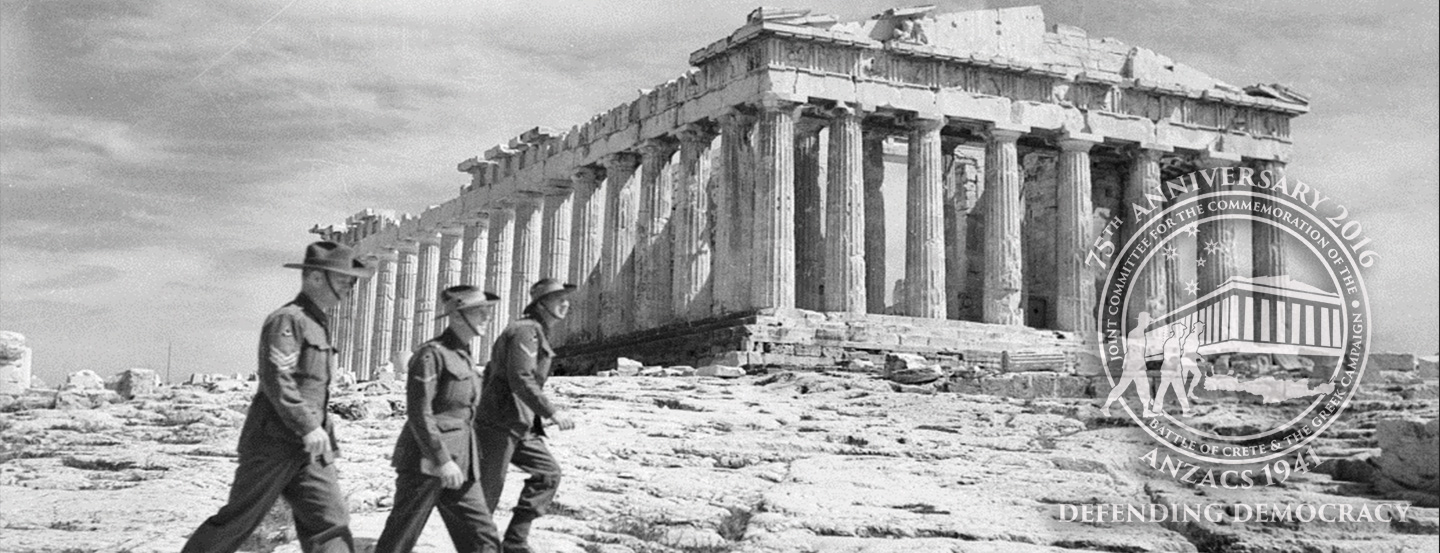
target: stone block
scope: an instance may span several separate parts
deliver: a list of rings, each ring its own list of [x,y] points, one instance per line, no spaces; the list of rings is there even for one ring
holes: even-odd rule
[[[81,370],[68,374],[64,387],[65,389],[87,390],[100,390],[105,388],[104,380],[92,370]]]
[[[1067,364],[1067,372],[1082,376],[1100,376],[1104,374],[1104,366],[1099,356],[1090,352],[1071,352],[1067,354],[1066,362]]]
[[[1065,353],[1058,351],[1047,351],[1017,350],[1002,353],[1002,369],[1007,372],[1063,372],[1066,366]]]
[[[891,353],[886,355],[883,377],[894,382],[911,385],[923,384],[938,380],[944,376],[944,370],[937,364],[930,361],[919,355],[900,353]]]
[[[1417,377],[1424,379],[1440,379],[1440,367],[1436,367],[1440,364],[1440,357],[1434,356],[1417,357]]]
[[[987,377],[980,379],[980,393],[986,395],[1019,398],[1036,398],[1036,391],[1030,373],[1013,373]]]
[[[874,362],[867,359],[855,359],[849,359],[838,364],[842,370],[850,372],[871,373],[875,371],[876,365]]]
[[[633,371],[637,373],[643,368],[643,364],[636,360],[624,357],[617,357],[615,361],[613,369],[618,372],[629,371]]]
[[[127,400],[156,394],[160,387],[160,377],[154,370],[139,368],[132,368],[120,373],[115,390],[123,398]]]
[[[0,394],[19,394],[30,388],[32,379],[31,368],[32,350],[25,345],[25,337],[17,332],[0,331]]]
[[[1417,360],[1415,354],[1403,353],[1373,353],[1368,356],[1366,367],[1367,372],[1372,370],[1401,371],[1414,371],[1417,366]]]
[[[1381,451],[1377,464],[1382,475],[1392,481],[1406,488],[1440,494],[1440,418],[1427,421],[1413,419],[1381,420],[1376,427],[1375,440]]]
[[[695,376],[702,377],[737,378],[746,375],[745,370],[739,367],[720,365],[709,365],[701,367],[695,370]]]

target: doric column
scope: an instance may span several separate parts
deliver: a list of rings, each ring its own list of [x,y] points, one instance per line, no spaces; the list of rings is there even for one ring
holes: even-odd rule
[[[429,232],[417,237],[418,245],[418,265],[415,278],[415,316],[413,322],[414,327],[412,339],[417,344],[430,340],[435,336],[435,312],[440,270],[440,233]]]
[[[945,124],[943,116],[916,118],[911,121],[908,139],[906,269],[905,286],[908,297],[904,302],[906,314],[913,317],[944,319],[946,315],[943,206],[943,185],[941,145],[941,130]]]
[[[673,184],[664,171],[675,149],[672,141],[661,139],[648,139],[641,144],[642,158],[639,211],[637,228],[638,238],[634,252],[636,270],[634,284],[639,309],[637,324],[640,329],[652,328],[668,322],[671,309],[671,266],[670,243],[667,229],[673,205]]]
[[[1094,207],[1091,196],[1090,150],[1101,138],[1091,135],[1072,135],[1061,139],[1058,144],[1061,150],[1058,166],[1056,243],[1057,297],[1058,298],[1056,329],[1077,332],[1088,340],[1095,330],[1094,304],[1095,299],[1094,278],[1085,265],[1085,256],[1091,245],[1091,226]]]
[[[864,183],[861,120],[855,109],[843,105],[831,111],[833,117],[829,131],[829,145],[827,169],[825,255],[825,279],[824,310],[836,312],[866,313],[866,284]]]
[[[797,308],[820,311],[824,309],[825,248],[821,245],[825,243],[825,164],[821,134],[826,122],[811,118],[801,118],[796,122],[793,154],[794,168],[796,285],[795,298]]]
[[[1021,130],[991,129],[987,150],[986,169],[987,184],[983,200],[985,207],[985,265],[983,323],[1015,325],[1024,325],[1024,312],[1021,304],[1022,274],[1022,248],[1020,227],[1024,212],[1023,199],[1021,195],[1021,176],[1017,158],[1016,142],[1022,134]]]
[[[471,217],[465,223],[462,238],[462,257],[460,283],[487,290],[485,281],[488,262],[490,217],[488,213],[482,212]],[[488,333],[488,327],[480,329],[485,334],[475,337],[471,342],[470,352],[473,359],[480,360],[482,352],[494,337]]]
[[[412,325],[415,313],[415,302],[417,251],[417,243],[412,240],[402,240],[397,243],[398,267],[396,285],[396,297],[394,312],[393,332],[391,346],[392,355],[391,360],[396,375],[404,373],[412,349],[416,344],[413,340],[414,330]]]
[[[709,234],[709,196],[707,186],[710,174],[709,158],[706,154],[714,135],[707,127],[695,124],[687,124],[678,131],[680,142],[679,170],[676,183],[673,234],[672,312],[678,319],[691,320],[709,316],[711,309],[711,299],[706,285],[711,273],[711,240]]]
[[[442,290],[460,284],[463,267],[463,245],[464,225],[456,224],[440,228],[439,259],[437,289]]]
[[[1161,182],[1160,161],[1164,152],[1170,150],[1148,145],[1143,145],[1134,151],[1131,168],[1122,200],[1123,223],[1116,249],[1124,247],[1138,227],[1129,206],[1136,205],[1148,205],[1146,194],[1161,195]],[[1151,267],[1141,274],[1139,290],[1143,291],[1142,305],[1144,310],[1157,317],[1167,312],[1171,303],[1170,285],[1178,278],[1178,258],[1165,256],[1157,253],[1150,263]],[[1172,245],[1179,241],[1178,237],[1172,240]]]
[[[768,95],[760,103],[761,110],[755,134],[755,162],[754,229],[751,264],[752,298],[756,308],[793,308],[795,304],[795,262],[794,235],[795,231],[794,162],[793,157],[795,121],[799,104]]]
[[[577,168],[572,174],[571,183],[574,196],[573,200],[569,268],[568,281],[577,285],[578,289],[572,296],[572,308],[568,320],[568,335],[570,344],[588,342],[598,336],[600,305],[599,263],[603,252],[605,217],[604,170],[591,166]]]
[[[378,254],[374,306],[374,337],[372,342],[371,367],[367,380],[373,380],[380,365],[391,362],[393,349],[393,339],[397,298],[397,250],[387,248]]]
[[[489,212],[488,253],[484,289],[500,295],[503,299],[495,305],[488,331],[490,339],[480,343],[478,349],[477,362],[488,361],[492,342],[509,323],[514,315],[510,308],[513,298],[508,297],[511,292],[513,258],[512,251],[514,235],[514,222],[515,214],[513,208],[507,206],[494,209]]]
[[[634,272],[632,256],[636,240],[636,227],[638,216],[638,185],[633,180],[640,156],[622,151],[604,158],[606,173],[606,214],[605,237],[602,245],[600,283],[603,315],[602,334],[608,337],[618,335],[633,330],[633,318],[635,311],[633,291],[631,284]]]
[[[1205,262],[1197,267],[1199,294],[1203,295],[1225,283],[1230,277],[1248,275],[1246,266],[1250,260],[1250,252],[1241,242],[1241,237],[1249,225],[1249,221],[1240,219],[1211,219],[1199,224],[1195,254]],[[1219,170],[1216,168],[1233,167],[1239,163],[1238,156],[1225,156],[1207,155],[1198,160],[1201,170]]]
[[[571,250],[572,196],[569,179],[552,181],[552,188],[544,197],[541,239],[541,263],[539,274],[541,278],[549,277],[568,282]]]
[[[542,199],[539,195],[523,195],[517,199],[514,212],[513,262],[509,304],[511,317],[518,318],[523,314],[523,309],[529,302],[528,290],[540,278],[541,230],[543,215],[541,211]]]
[[[881,314],[886,310],[886,292],[889,286],[886,274],[886,237],[884,185],[884,143],[887,137],[883,132],[864,130],[862,147],[863,167],[864,242],[866,305],[866,313]]]
[[[344,370],[353,372],[352,362],[353,358],[353,328],[355,305],[355,298],[352,290],[352,294],[330,309],[330,313],[332,324],[330,328],[333,345],[336,349],[336,365]]]
[[[1251,231],[1252,276],[1263,277],[1287,275],[1288,269],[1285,262],[1283,240],[1284,231],[1274,225],[1256,220],[1251,220]],[[1253,164],[1253,182],[1261,182],[1261,175],[1268,170],[1272,176],[1269,182],[1277,182],[1284,170],[1284,162],[1269,160],[1256,160]],[[1269,193],[1267,190],[1260,193]]]
[[[370,380],[372,368],[371,355],[374,333],[375,313],[374,304],[377,279],[373,277],[358,282],[352,296],[355,303],[354,320],[352,326],[352,350],[350,367],[357,381]],[[373,265],[377,261],[372,259],[367,262]]]
[[[731,108],[720,117],[722,154],[720,171],[723,176],[713,189],[715,251],[712,257],[711,272],[713,276],[713,313],[718,315],[752,308],[748,268],[753,216],[754,184],[754,159],[751,135],[755,122],[755,116],[739,109]]]

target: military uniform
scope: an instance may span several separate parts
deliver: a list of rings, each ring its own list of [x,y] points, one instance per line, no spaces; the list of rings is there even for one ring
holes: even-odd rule
[[[303,293],[265,319],[258,352],[258,390],[248,410],[238,445],[239,462],[227,504],[200,526],[182,550],[187,553],[234,552],[255,529],[280,496],[292,506],[296,529],[304,552],[353,551],[346,503],[337,482],[334,460],[339,448],[327,412],[330,384],[337,353],[330,341],[326,314]],[[305,452],[302,437],[318,428],[324,428],[331,441],[331,451],[316,459]]]
[[[407,384],[407,420],[395,447],[392,464],[397,470],[395,503],[375,550],[379,553],[395,551],[408,552],[414,547],[433,509],[438,506],[454,545],[460,553],[495,551],[499,546],[499,537],[478,481],[481,457],[473,429],[474,412],[481,396],[481,378],[469,356],[469,344],[448,329],[438,337],[420,346],[409,361]],[[438,468],[453,460],[464,474],[464,483],[457,489],[443,488]]]
[[[478,414],[477,434],[483,454],[481,466],[481,481],[488,507],[494,512],[504,487],[508,465],[513,465],[529,474],[512,514],[512,520],[505,536],[505,545],[525,543],[530,522],[545,513],[558,488],[562,471],[543,441],[545,435],[542,419],[552,417],[556,411],[543,390],[554,354],[549,344],[544,325],[530,315],[510,324],[497,340],[492,351],[492,360],[485,374]]]

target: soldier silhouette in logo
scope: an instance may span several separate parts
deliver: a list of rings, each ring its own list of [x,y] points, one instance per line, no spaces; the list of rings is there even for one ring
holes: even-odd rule
[[[1128,387],[1134,385],[1146,417],[1156,416],[1151,410],[1152,401],[1146,369],[1146,361],[1147,349],[1146,330],[1152,318],[1148,312],[1142,312],[1138,315],[1136,325],[1131,328],[1124,340],[1125,353],[1122,363],[1122,371],[1119,382],[1114,386],[1101,409],[1108,417],[1110,405],[1121,397]]]
[[[1160,383],[1155,395],[1154,409],[1157,414],[1163,412],[1165,397],[1172,389],[1181,407],[1183,416],[1188,416],[1190,412],[1190,404],[1184,388],[1184,373],[1181,362],[1184,342],[1189,333],[1183,323],[1175,323],[1169,326],[1169,333],[1163,343],[1163,360],[1160,372]]]
[[[1205,326],[1203,322],[1197,321],[1191,324],[1190,332],[1184,342],[1182,348],[1180,361],[1182,376],[1189,381],[1187,396],[1191,399],[1195,399],[1194,389],[1198,386],[1205,376],[1200,368],[1202,358],[1198,352],[1200,338]]]

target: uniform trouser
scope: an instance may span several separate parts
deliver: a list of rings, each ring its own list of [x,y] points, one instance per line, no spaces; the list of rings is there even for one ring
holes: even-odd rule
[[[189,539],[182,551],[186,553],[206,553],[235,552],[259,525],[279,497],[284,497],[291,507],[295,526],[303,551],[325,553],[353,551],[353,540],[350,532],[347,505],[339,487],[334,464],[314,461],[303,453],[296,455],[242,454],[237,468],[227,504],[201,525]]]
[[[403,470],[396,478],[396,500],[375,549],[375,553],[408,552],[414,548],[434,508],[438,507],[457,553],[489,553],[498,551],[500,539],[482,490],[477,481],[466,481],[457,489],[445,489],[440,478]]]
[[[504,429],[480,427],[476,431],[482,453],[481,472],[481,483],[487,505],[492,513],[496,508],[504,486],[508,466],[512,465],[530,475],[525,482],[518,501],[512,512],[512,519],[505,536],[506,543],[523,543],[527,536],[530,522],[545,514],[557,491],[561,475],[561,470],[540,436],[528,432],[522,437],[516,437]]]

